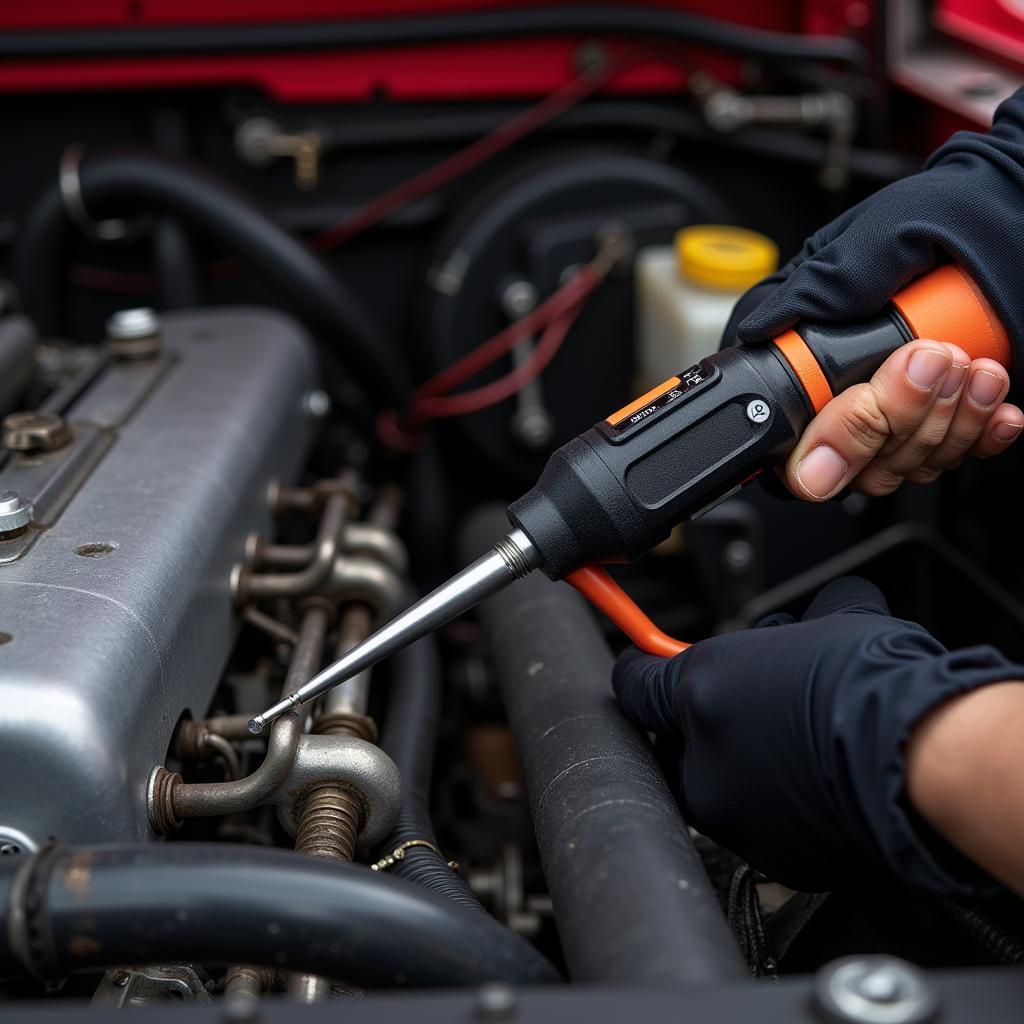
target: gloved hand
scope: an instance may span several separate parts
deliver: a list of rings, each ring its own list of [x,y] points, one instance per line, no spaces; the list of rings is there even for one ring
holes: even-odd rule
[[[958,132],[928,160],[924,171],[883,188],[814,234],[791,262],[740,300],[724,337],[750,343],[774,337],[801,320],[825,323],[859,319],[879,311],[897,290],[938,264],[952,259],[970,272],[1006,325],[1014,348],[1013,399],[1024,397],[1024,276],[1019,271],[1024,245],[1024,88],[998,107],[990,133]],[[1002,403],[1007,394],[1006,373],[990,360],[977,360],[968,368],[964,352],[953,352],[952,366],[921,360],[915,372],[908,371],[908,355],[897,353],[887,365],[890,384],[898,378],[897,391],[850,389],[819,416],[787,464],[786,481],[794,495],[812,500],[825,499],[848,485],[871,495],[888,493],[906,479],[922,483],[957,465],[968,452],[985,458],[1000,453],[1022,433],[1024,412]],[[918,406],[935,397],[934,410],[907,428],[912,433],[889,432],[886,409],[902,409],[906,393]]]
[[[883,595],[867,581],[847,577],[824,588],[798,623],[791,616],[772,616],[753,629],[702,641],[671,660],[629,649],[617,661],[612,682],[625,715],[677,747],[681,802],[687,822],[778,881],[803,891],[826,891],[867,870],[889,870],[908,884],[949,894],[982,895],[999,890],[998,883],[956,851],[923,821],[907,800],[904,748],[912,728],[942,702],[983,685],[1024,678],[1024,669],[986,645],[950,653],[922,627],[891,617]]]

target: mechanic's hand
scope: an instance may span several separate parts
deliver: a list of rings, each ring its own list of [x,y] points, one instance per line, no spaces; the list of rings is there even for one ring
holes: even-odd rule
[[[1009,376],[1000,364],[988,358],[971,361],[962,348],[934,341],[919,340],[902,347],[881,366],[870,382],[852,387],[835,398],[814,418],[787,461],[784,473],[785,483],[796,496],[813,501],[826,500],[847,486],[866,495],[879,496],[895,491],[904,481],[927,483],[960,464],[967,455],[986,458],[999,454],[1015,441],[1024,427],[1024,411],[1003,401],[1009,388]]]
[[[1024,667],[1012,664],[990,646],[950,652],[920,626],[892,618],[881,592],[863,580],[846,578],[823,589],[799,623],[788,616],[771,617],[756,628],[703,641],[669,660],[630,649],[616,663],[613,686],[626,715],[670,744],[678,744],[681,800],[688,822],[780,882],[805,891],[823,891],[868,868],[887,869],[911,884],[947,893],[978,894],[997,889],[997,884],[932,831],[907,803],[904,748],[911,731],[938,703],[986,684],[1024,678]]]
[[[1024,274],[1020,273],[1024,217],[1024,88],[998,107],[990,133],[958,132],[930,158],[923,172],[893,183],[859,203],[808,239],[800,253],[775,275],[753,288],[738,304],[724,338],[748,342],[772,339],[800,320],[824,323],[859,320],[880,310],[899,289],[938,264],[954,260],[973,276],[1006,326],[1014,352],[1012,399],[1024,397]],[[967,370],[963,352],[953,352],[951,366],[943,373],[944,360],[922,358],[910,368],[911,351],[893,357],[871,389],[856,389],[824,412],[790,460],[786,481],[797,496],[820,500],[852,481],[854,488],[878,495],[894,489],[904,479],[924,481],[955,465],[966,452],[987,457],[1003,450],[1020,434],[1024,416],[1017,407],[1003,405],[1005,374],[980,359]],[[953,393],[960,378],[963,391]]]

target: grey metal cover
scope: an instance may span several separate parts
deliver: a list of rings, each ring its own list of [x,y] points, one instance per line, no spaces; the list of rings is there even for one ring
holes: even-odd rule
[[[80,433],[99,425],[113,441],[56,520],[19,559],[0,565],[0,631],[11,639],[0,645],[0,829],[18,829],[37,844],[52,836],[70,842],[121,841],[150,837],[145,800],[148,771],[164,759],[173,728],[183,712],[203,716],[229,656],[238,626],[228,585],[231,566],[242,559],[246,534],[271,526],[267,492],[271,479],[292,480],[303,465],[312,426],[302,398],[317,384],[313,347],[298,325],[270,309],[236,308],[169,314],[163,317],[162,368],[144,389],[132,389],[143,369],[113,362],[70,411],[68,420]],[[17,470],[12,462],[0,475],[0,486]]]

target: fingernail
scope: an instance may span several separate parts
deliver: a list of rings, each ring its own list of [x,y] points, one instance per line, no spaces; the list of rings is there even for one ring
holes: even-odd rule
[[[907,375],[910,381],[917,386],[926,389],[932,389],[950,368],[952,360],[948,353],[930,349],[921,349],[914,354],[909,362],[907,369]]]
[[[962,384],[968,368],[966,364],[963,365],[954,363],[942,386],[939,394],[941,399],[948,399],[957,394]]]
[[[802,489],[814,498],[827,498],[839,487],[847,471],[847,464],[840,454],[827,445],[822,444],[816,447],[798,463],[794,474]]]
[[[998,376],[988,371],[978,370],[972,376],[969,387],[969,392],[972,399],[977,405],[984,407],[991,405],[999,398],[1003,388],[1003,380]]]
[[[993,435],[1000,441],[1006,443],[1014,441],[1021,433],[1024,428],[1024,424],[1014,424],[1005,422],[1001,422],[993,428]]]

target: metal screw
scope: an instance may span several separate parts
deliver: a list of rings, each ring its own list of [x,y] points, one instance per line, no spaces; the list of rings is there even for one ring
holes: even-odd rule
[[[0,535],[7,534],[20,530],[27,526],[31,521],[33,513],[33,506],[13,490],[0,491]]]
[[[64,419],[59,415],[31,411],[12,413],[3,418],[2,425],[3,447],[10,451],[52,451],[64,446],[71,441],[71,432]]]
[[[580,44],[573,53],[573,63],[576,71],[581,74],[598,73],[604,70],[609,64],[609,51],[603,43],[596,41],[587,41]]]
[[[305,412],[310,416],[317,419],[321,419],[327,416],[331,408],[331,401],[329,396],[325,391],[318,389],[306,393],[303,397],[303,407]]]
[[[482,986],[479,991],[477,1000],[476,1015],[479,1020],[491,1022],[509,1020],[515,1016],[517,1007],[516,993],[510,986],[498,983],[493,983]]]
[[[753,563],[755,551],[753,546],[749,541],[742,539],[736,539],[729,542],[726,546],[723,553],[723,560],[726,568],[731,572],[738,575],[746,571]]]
[[[758,424],[767,420],[771,414],[770,406],[762,399],[755,399],[750,402],[746,409],[746,414],[749,420]]]
[[[850,1024],[925,1024],[936,1016],[940,1004],[925,974],[911,964],[893,957],[876,956],[846,958],[827,965],[819,972],[815,984],[815,1000],[833,1019]]]
[[[511,282],[503,289],[500,299],[503,311],[511,318],[518,319],[526,315],[536,307],[538,299],[537,288],[528,280],[519,279]]]
[[[160,350],[160,319],[156,311],[148,307],[137,307],[118,311],[109,318],[106,325],[106,332],[109,346],[117,357],[127,359],[142,359],[154,357]]]

